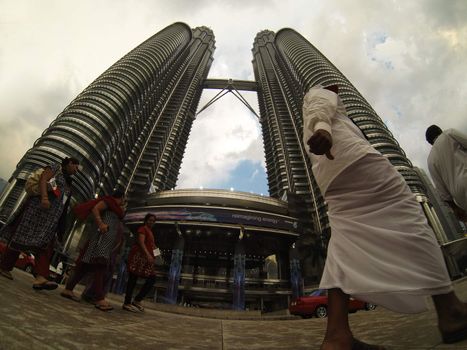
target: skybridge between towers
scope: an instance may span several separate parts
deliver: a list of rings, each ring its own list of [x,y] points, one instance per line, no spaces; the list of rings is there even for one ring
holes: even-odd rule
[[[242,103],[261,121],[261,118],[252,107],[240,92],[241,91],[251,91],[258,92],[258,86],[256,81],[236,80],[230,78],[228,79],[205,79],[202,88],[205,89],[217,89],[222,90],[217,94],[201,108],[200,108],[196,114],[197,116],[206,109],[221,98],[229,93],[231,93]]]
[[[235,80],[230,78],[228,79],[207,79],[204,81],[203,88],[208,89],[227,89],[243,91],[252,91],[256,92],[258,90],[256,81],[240,80]]]

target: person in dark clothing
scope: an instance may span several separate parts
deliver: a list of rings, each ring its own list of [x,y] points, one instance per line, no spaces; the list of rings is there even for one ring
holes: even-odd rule
[[[110,263],[112,252],[123,234],[123,230],[121,221],[124,216],[124,210],[125,202],[124,193],[120,191],[116,191],[112,196],[107,196],[86,202],[76,207],[74,211],[78,218],[85,219],[92,212],[95,222],[95,227],[91,231],[89,239],[79,257],[73,274],[69,279],[64,290],[62,291],[61,296],[75,301],[81,300],[73,293],[74,286],[88,273],[93,273],[95,285],[94,291],[96,300],[95,307],[102,311],[109,311],[114,308],[105,300],[104,283],[105,273]]]
[[[50,259],[52,255],[56,236],[62,236],[64,231],[67,208],[71,197],[72,177],[78,170],[79,162],[76,158],[66,158],[60,163],[56,163],[46,166],[40,176],[36,191],[29,196],[18,212],[14,214],[1,233],[8,238],[8,246],[3,256],[0,266],[0,275],[9,279],[13,279],[11,272],[21,251],[33,252],[37,257],[35,269],[35,279],[32,287],[37,290],[52,290],[57,288],[57,284],[48,280]]]

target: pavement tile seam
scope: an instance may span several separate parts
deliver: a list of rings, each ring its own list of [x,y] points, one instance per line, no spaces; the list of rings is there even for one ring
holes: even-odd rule
[[[245,349],[254,350],[317,349],[323,337],[326,324],[326,319],[288,320],[225,320],[201,317],[194,315],[173,314],[148,308],[144,314],[132,314],[119,309],[120,304],[112,302],[116,309],[109,313],[104,313],[85,303],[77,304],[59,297],[59,290],[50,292],[34,292],[31,288],[32,277],[19,273],[15,281],[0,280],[0,308],[4,317],[0,317],[0,335],[6,329],[5,336],[0,336],[0,350],[3,344],[16,346],[5,349],[33,349],[43,350],[39,346],[29,347],[27,341],[22,344],[15,343],[16,339],[22,338],[24,334],[34,343],[47,342],[53,350],[65,349],[69,350],[86,348],[93,349],[105,348],[120,349],[130,348],[141,349],[209,349],[218,350]],[[436,324],[436,316],[433,311],[415,315],[405,315],[392,313],[381,308],[371,312],[358,312],[349,316],[354,333],[363,340],[384,345],[393,350],[467,350],[467,341],[451,345],[441,344],[441,340]],[[462,283],[458,283],[454,286],[463,300],[467,299],[467,280]],[[142,334],[137,341],[129,342],[137,330]],[[44,315],[47,322],[36,322]],[[85,335],[77,337],[78,332]]]
[[[2,327],[1,330],[7,330],[9,334],[14,333],[22,333],[28,337],[21,336],[20,335],[21,339],[27,339],[28,341],[32,341],[32,345],[35,350],[49,349],[52,350],[58,350],[58,348],[49,344],[44,344],[39,337],[34,334],[34,333],[23,328],[20,328],[11,326],[9,327]],[[1,350],[31,349],[30,345],[21,344],[17,342],[9,343],[7,347],[4,347],[4,344],[2,344],[5,340],[6,337],[1,336],[0,349]]]
[[[224,325],[222,320],[220,323],[220,329],[221,333],[220,331],[221,337],[221,349],[224,350],[225,346],[224,348],[224,341],[225,343],[224,336]]]

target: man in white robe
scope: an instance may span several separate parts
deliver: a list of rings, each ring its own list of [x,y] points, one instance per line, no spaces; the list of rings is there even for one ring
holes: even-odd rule
[[[426,140],[433,146],[427,160],[430,173],[436,188],[442,198],[453,210],[459,220],[467,222],[467,136],[457,130],[451,129],[443,131],[436,125],[431,125],[426,131]]]
[[[467,305],[461,302],[454,293],[440,249],[420,207],[404,180],[387,159],[372,147],[359,129],[347,116],[344,105],[338,96],[337,86],[325,88],[318,86],[310,89],[304,97],[303,112],[303,142],[310,147],[307,151],[312,163],[314,176],[327,203],[331,232],[326,263],[319,288],[328,289],[328,321],[326,334],[321,349],[383,349],[379,347],[362,343],[353,338],[348,321],[348,301],[349,295],[368,302],[378,304],[395,311],[413,313],[426,310],[426,296],[432,296],[438,313],[439,328],[444,341],[450,343],[467,338]]]

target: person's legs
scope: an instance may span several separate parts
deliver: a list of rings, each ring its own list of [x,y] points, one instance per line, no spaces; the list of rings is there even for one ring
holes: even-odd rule
[[[7,247],[7,248],[2,256],[0,266],[0,274],[5,277],[9,279],[13,279],[12,274],[11,276],[11,271],[15,265],[18,258],[19,258],[20,252]]]
[[[96,300],[96,304],[108,304],[105,300],[104,283],[104,276],[107,266],[102,264],[93,264],[92,267],[94,278],[93,285],[95,298]]]
[[[140,291],[135,298],[135,301],[139,303],[140,302],[141,302],[148,293],[154,284],[155,282],[155,276],[151,276],[147,278],[146,278],[145,282]]]
[[[74,271],[71,276],[68,280],[66,284],[65,290],[61,293],[67,295],[74,295],[73,290],[77,283],[81,281],[81,280],[86,274],[89,270],[90,269],[90,265],[85,263],[79,262],[78,262],[75,267]]]
[[[384,350],[384,347],[368,344],[355,339],[350,329],[348,317],[348,306],[349,296],[340,289],[336,288],[328,290],[328,318],[326,334],[320,349],[323,350]]]
[[[103,281],[103,290],[105,295],[107,295],[111,289],[111,287],[113,279],[115,267],[115,263],[116,262],[112,261],[111,262],[107,267],[104,274]]]
[[[442,335],[443,341],[446,343],[453,343],[467,338],[467,304],[460,301],[454,292],[440,295],[433,295],[432,298],[434,302],[438,317],[438,326]]]
[[[109,304],[105,298],[104,283],[104,276],[106,272],[107,266],[103,264],[93,264],[92,268],[94,272],[94,293],[96,301],[95,303],[95,307],[102,311],[110,311],[114,308]]]
[[[136,285],[137,279],[138,277],[135,275],[131,273],[129,273],[129,275],[126,290],[124,304],[131,304],[132,302],[132,297],[134,289]]]
[[[95,301],[99,300],[98,297],[103,299],[102,296],[96,296],[96,289],[99,287],[96,287],[96,283],[100,283],[99,280],[101,278],[95,278],[94,272],[95,271],[93,268],[93,274],[87,282],[86,284],[86,288],[85,289],[81,295],[81,299],[89,303],[95,304]],[[103,276],[103,287],[104,299],[107,292],[106,285],[106,281],[108,273],[109,267],[105,267],[105,272]]]
[[[44,250],[40,252],[36,260],[34,268],[35,275],[35,279],[33,283],[33,289],[45,289],[50,290],[55,289],[59,286],[56,283],[48,281],[50,261],[53,253],[54,241],[52,241]]]
[[[328,311],[327,328],[324,340],[321,346],[321,350],[347,349],[351,349],[353,336],[349,326],[348,315],[348,302],[349,296],[340,289],[335,288],[328,290]]]
[[[90,276],[93,278],[91,278],[87,281],[86,286],[84,290],[81,295],[81,299],[85,301],[86,302],[94,304],[95,300],[95,291],[94,293],[95,287],[95,280],[93,276]]]

